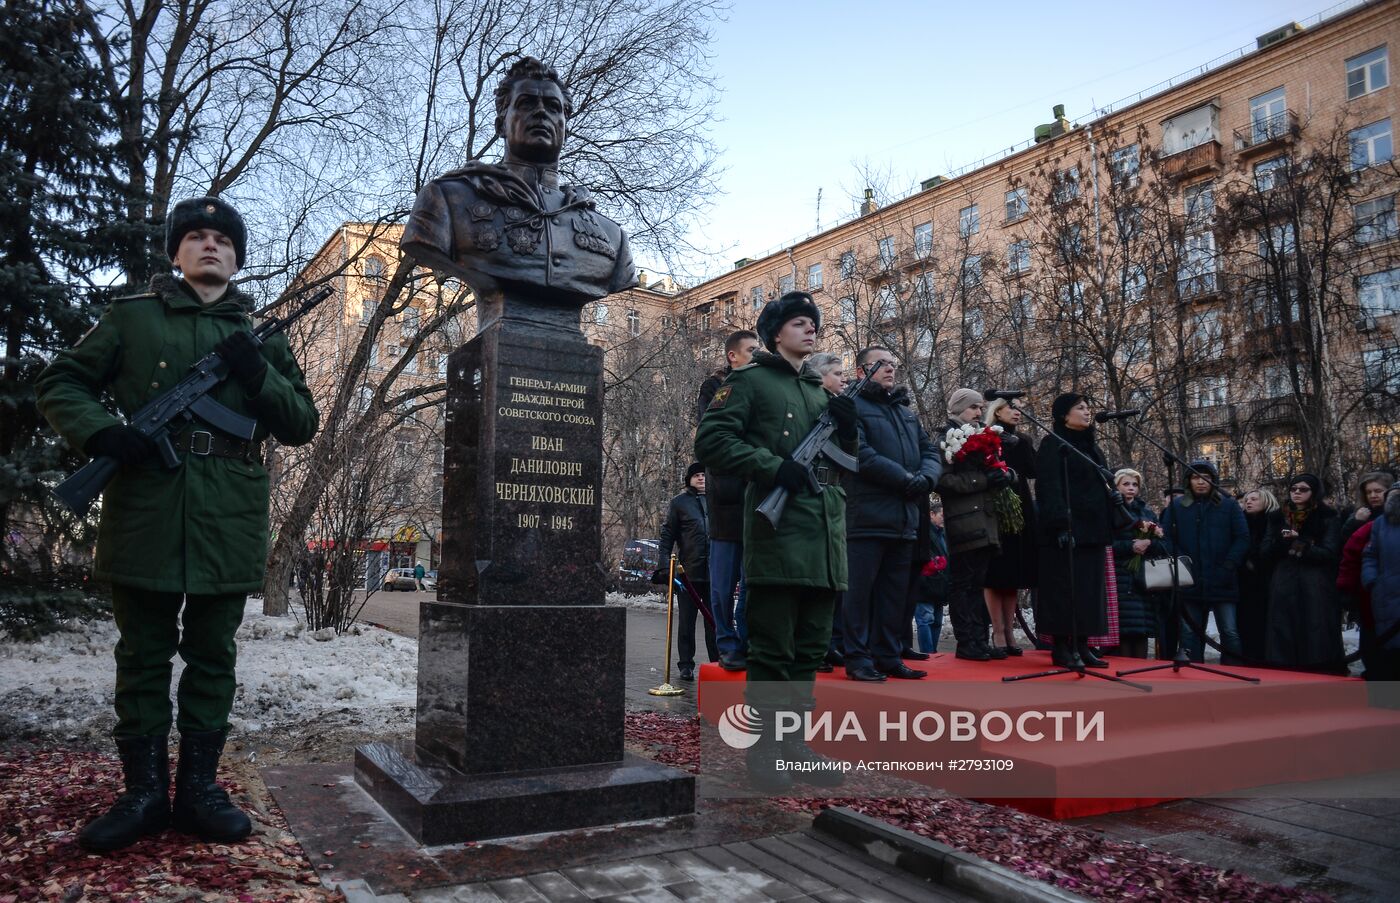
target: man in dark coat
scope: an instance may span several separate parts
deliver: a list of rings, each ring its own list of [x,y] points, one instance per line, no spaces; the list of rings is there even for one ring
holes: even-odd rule
[[[927,499],[942,472],[938,454],[915,415],[910,411],[907,387],[895,387],[896,363],[890,350],[874,345],[858,352],[856,365],[872,376],[855,403],[859,421],[859,471],[847,482],[848,500],[846,525],[849,585],[843,600],[844,659],[848,678],[875,682],[887,676],[905,679],[924,678],[928,673],[907,667],[900,656],[909,639],[912,617],[905,618],[914,548],[921,526],[920,497]]]
[[[710,470],[705,475],[710,508],[709,601],[715,621],[715,634],[721,668],[730,671],[743,671],[747,666],[746,586],[743,579],[743,508],[744,482],[742,478]],[[702,419],[714,396],[733,370],[748,365],[759,345],[756,333],[749,330],[740,330],[731,334],[725,342],[726,366],[716,371],[701,384],[698,395],[697,423]]]
[[[693,462],[686,472],[686,489],[671,500],[666,518],[661,529],[658,551],[659,566],[652,578],[653,583],[665,586],[670,569],[669,561],[673,548],[686,577],[700,599],[707,599],[709,592],[709,513],[706,495],[706,475],[702,465]],[[675,597],[679,630],[678,639],[678,666],[680,679],[689,681],[695,678],[695,620],[698,615],[704,622],[705,640],[710,662],[718,659],[715,630],[688,593],[677,590]]]
[[[978,661],[1007,657],[1001,647],[989,645],[990,618],[983,596],[983,584],[988,565],[1000,548],[997,520],[990,499],[991,492],[1012,484],[1015,474],[1007,471],[990,470],[969,462],[948,463],[946,459],[936,488],[945,508],[945,526],[949,547],[949,613],[957,643],[955,657]],[[936,437],[936,446],[942,448],[948,431],[979,421],[985,409],[985,401],[979,392],[960,387],[950,396],[947,407],[949,421]]]
[[[246,256],[246,230],[239,212],[221,199],[206,197],[176,203],[167,220],[166,250],[182,278],[158,273],[147,292],[118,299],[75,347],[58,355],[36,381],[38,408],[67,442],[91,455],[115,458],[122,466],[104,493],[93,576],[110,584],[120,640],[116,648],[115,737],[127,788],[110,811],[83,828],[78,843],[89,851],[118,850],[169,825],[212,842],[235,842],[249,835],[251,823],[214,781],[236,686],[234,634],[241,621],[248,593],[261,587],[267,554],[269,490],[261,443],[270,434],[286,446],[309,443],[319,424],[312,398],[284,336],[277,335],[260,346],[251,333],[253,301],[229,283]],[[174,470],[161,467],[153,442],[112,414],[102,400],[107,393],[127,416],[169,388],[210,351],[218,351],[228,364],[231,376],[210,393],[214,400],[259,423],[253,442],[236,441],[197,419],[172,437],[181,462]],[[177,651],[186,664],[177,693],[180,752],[173,812],[168,795],[171,660]]]
[[[777,770],[778,759],[819,763],[820,757],[791,735],[779,746],[775,730],[777,711],[812,708],[812,685],[816,670],[827,653],[836,593],[847,588],[845,497],[832,465],[819,460],[814,473],[824,488],[819,494],[811,490],[808,472],[790,456],[823,413],[829,411],[836,426],[835,441],[851,456],[858,452],[858,429],[854,400],[842,397],[832,398],[822,389],[820,377],[802,368],[804,358],[814,350],[821,317],[813,299],[805,292],[791,292],[765,306],[758,319],[758,332],[768,352],[757,352],[751,365],[735,370],[714,396],[696,434],[696,453],[705,466],[746,479],[744,510],[744,571],[749,589],[748,607],[749,649],[747,680],[748,703],[758,712],[762,731],[746,755],[751,783],[764,791],[779,792],[790,788],[794,772]],[[774,527],[755,510],[776,485],[792,493],[778,527]],[[804,781],[838,785],[843,776],[818,765],[798,773]]]
[[[1203,662],[1205,640],[1193,624],[1205,629],[1208,614],[1214,614],[1222,648],[1222,664],[1238,664],[1242,650],[1237,624],[1237,610],[1239,595],[1239,572],[1249,550],[1249,530],[1243,511],[1235,500],[1218,491],[1218,470],[1210,460],[1200,459],[1189,464],[1194,473],[1188,474],[1187,492],[1175,498],[1163,513],[1161,520],[1165,540],[1175,554],[1190,557],[1193,585],[1177,590],[1184,610],[1179,642],[1192,661]]]

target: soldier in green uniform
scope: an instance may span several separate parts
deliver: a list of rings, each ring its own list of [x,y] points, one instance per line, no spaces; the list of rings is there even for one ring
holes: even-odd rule
[[[759,741],[747,751],[749,780],[760,789],[778,793],[792,785],[791,771],[775,769],[775,759],[815,761],[821,759],[796,736],[777,744],[772,729],[776,711],[811,709],[813,676],[827,653],[836,594],[847,588],[844,490],[838,485],[835,466],[819,462],[814,473],[826,489],[819,495],[810,490],[805,470],[789,457],[825,410],[831,411],[840,445],[854,456],[858,441],[856,406],[850,398],[828,396],[818,375],[802,368],[803,361],[814,349],[821,315],[809,294],[793,291],[764,306],[755,329],[768,352],[756,351],[750,364],[734,370],[715,394],[701,420],[696,437],[696,454],[706,466],[747,480],[744,502],[743,566],[748,584],[748,703],[757,710],[764,728]],[[754,510],[776,485],[793,493],[777,529]],[[825,787],[841,783],[841,773],[819,769],[801,773],[805,781]]]
[[[125,791],[108,812],[85,826],[78,840],[85,849],[106,853],[170,826],[212,842],[236,842],[251,833],[251,821],[215,782],[235,687],[235,632],[241,621],[248,593],[262,584],[268,537],[268,477],[262,461],[262,440],[270,434],[285,445],[303,445],[315,435],[319,415],[285,337],[279,334],[260,347],[252,336],[251,299],[229,284],[246,255],[246,230],[240,214],[224,201],[205,197],[177,203],[168,218],[166,249],[181,278],[162,273],[152,279],[149,292],[118,299],[75,347],[58,355],[36,381],[39,409],[66,441],[90,455],[114,457],[122,466],[104,492],[93,576],[111,584],[114,613],[120,636],[116,649],[115,739],[124,771]],[[165,470],[151,440],[107,411],[101,399],[107,393],[127,416],[167,389],[213,349],[227,360],[231,376],[210,394],[224,406],[259,421],[253,442],[237,441],[196,420],[172,438],[182,464]],[[177,692],[180,742],[174,805],[170,803],[167,741],[172,721],[170,698],[172,658],[177,651],[186,665]]]

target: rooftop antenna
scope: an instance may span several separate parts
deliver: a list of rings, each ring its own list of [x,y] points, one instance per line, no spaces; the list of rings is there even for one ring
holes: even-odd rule
[[[821,224],[821,213],[820,213],[822,194],[822,188],[819,186],[816,199],[816,228],[820,230]]]

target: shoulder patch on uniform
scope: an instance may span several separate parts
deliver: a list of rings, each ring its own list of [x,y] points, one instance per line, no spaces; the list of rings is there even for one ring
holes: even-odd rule
[[[706,410],[715,410],[723,407],[732,393],[733,387],[729,385],[723,385],[716,392]]]

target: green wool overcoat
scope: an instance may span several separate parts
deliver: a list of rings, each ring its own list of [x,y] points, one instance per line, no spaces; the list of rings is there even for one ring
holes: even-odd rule
[[[268,544],[269,479],[262,462],[194,454],[176,447],[183,463],[175,470],[165,470],[156,457],[147,466],[122,468],[104,491],[94,572],[98,580],[149,591],[218,594],[253,591],[262,584]],[[176,278],[162,274],[151,279],[151,292],[120,299],[109,306],[93,329],[73,348],[59,354],[39,376],[36,387],[39,410],[74,449],[82,449],[94,433],[121,422],[100,401],[107,392],[126,417],[177,382],[226,335],[251,328],[252,299],[231,287],[221,298],[206,307]],[[270,434],[285,446],[309,443],[319,423],[311,393],[283,335],[278,334],[261,348],[269,366],[259,392],[250,397],[235,380],[225,380],[210,393],[217,402],[258,421],[257,440]]]
[[[848,588],[845,525],[845,491],[838,485],[829,486],[819,497],[806,490],[792,496],[776,530],[754,510],[772,489],[780,462],[795,449],[827,407],[830,396],[822,389],[820,377],[808,371],[798,372],[781,356],[759,351],[750,365],[734,370],[719,389],[701,419],[695,442],[696,457],[708,468],[747,480],[744,499],[743,563],[746,582],[751,585],[794,585],[840,590]],[[858,443],[846,443],[846,451],[855,456]]]

